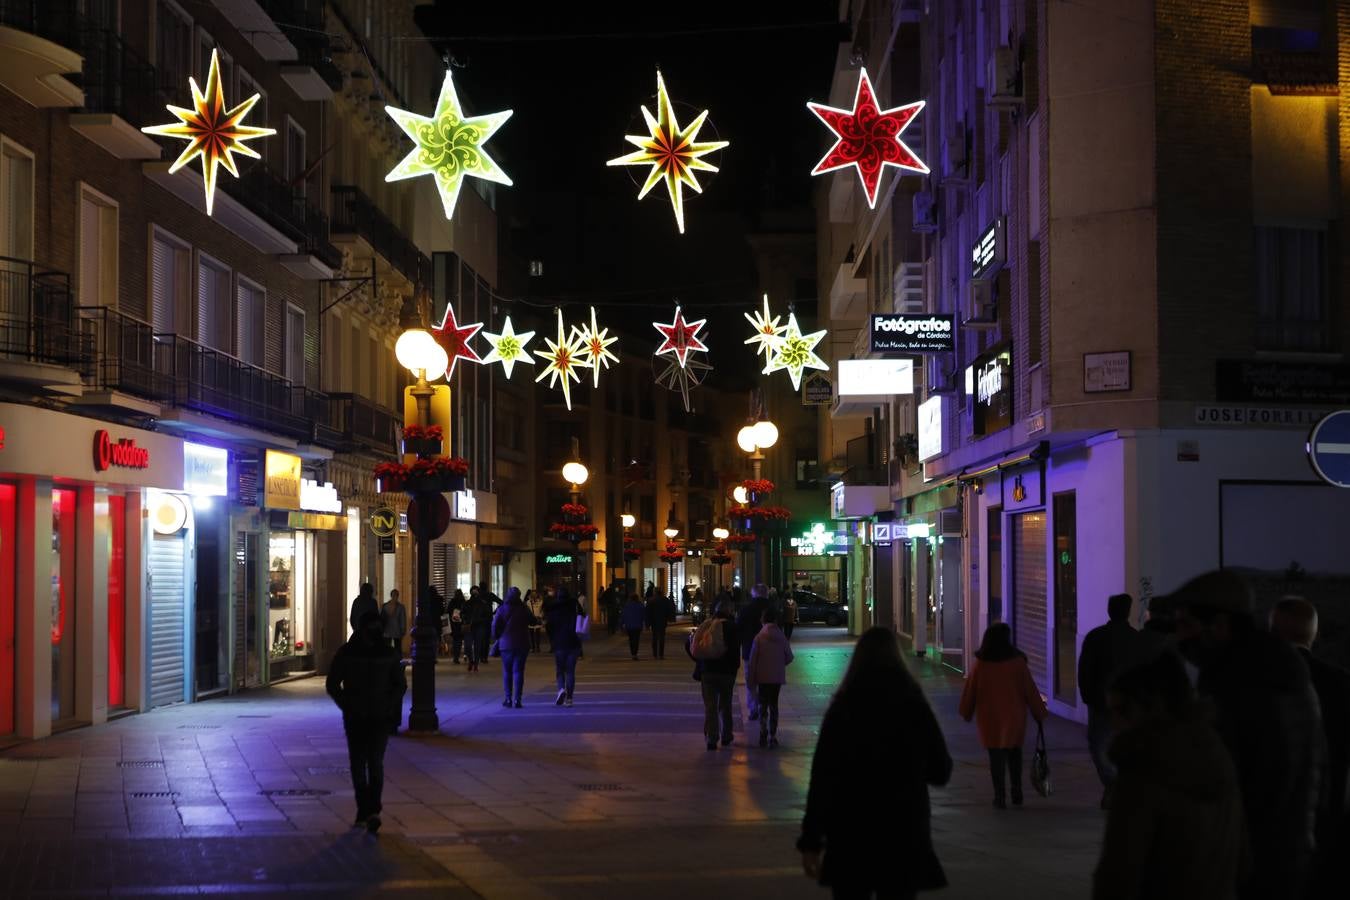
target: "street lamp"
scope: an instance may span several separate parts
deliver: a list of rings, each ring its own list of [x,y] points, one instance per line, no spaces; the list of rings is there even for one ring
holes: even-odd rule
[[[729,558],[725,552],[726,542],[730,535],[730,531],[727,528],[718,526],[712,530],[712,534],[715,540],[721,542],[720,546],[717,550],[717,554],[718,558],[713,561],[717,563],[718,581],[718,590],[720,594],[722,586],[723,578],[722,568],[725,561]]]
[[[435,518],[434,503],[443,501],[440,495],[418,490],[411,498],[417,519],[415,587],[416,605],[412,635],[412,700],[408,726],[413,732],[435,732],[439,730],[439,721],[435,703],[435,668],[438,645],[439,611],[432,608],[430,593],[430,527]],[[408,390],[415,401],[417,424],[423,427],[430,425],[430,407],[435,391],[428,382],[444,376],[448,363],[448,354],[425,328],[413,327],[402,333],[395,344],[396,359],[415,376],[418,381]]]
[[[630,549],[629,535],[636,522],[635,516],[630,513],[625,513],[620,516],[623,532],[625,587],[625,591],[632,592],[636,585],[631,585],[629,547]]]
[[[667,579],[667,590],[668,598],[674,603],[673,568],[675,562],[668,545],[665,552],[661,554],[667,563],[668,568]],[[667,527],[662,531],[667,540],[668,544],[672,544],[679,533],[679,529],[675,527],[673,518],[674,512],[672,506],[671,515]]]
[[[765,458],[762,451],[775,445],[779,435],[777,426],[765,419],[761,419],[741,428],[737,436],[737,442],[740,448],[749,455],[753,480],[757,481],[761,480],[762,463]],[[755,585],[763,581],[763,555],[762,538],[755,541]],[[736,496],[737,501],[742,503],[754,499],[742,488],[738,488],[740,494]]]
[[[581,502],[581,489],[589,477],[589,472],[586,466],[579,461],[579,448],[578,441],[573,437],[572,444],[572,460],[564,464],[562,468],[562,476],[570,485],[571,503],[578,506]],[[579,599],[584,585],[578,573],[578,565],[576,557],[579,553],[579,544],[574,544],[573,569],[574,586]]]

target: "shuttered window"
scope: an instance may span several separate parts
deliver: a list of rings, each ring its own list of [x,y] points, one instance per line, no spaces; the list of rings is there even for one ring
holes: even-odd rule
[[[80,257],[78,301],[80,305],[116,307],[117,303],[117,208],[86,191],[80,198]]]
[[[230,290],[231,272],[219,263],[203,255],[199,257],[198,267],[195,340],[204,345],[227,353],[231,351],[230,329],[231,321]]]
[[[259,286],[240,278],[236,293],[236,344],[235,355],[244,362],[260,367],[264,366],[264,327],[266,294]]]
[[[189,333],[186,310],[190,276],[187,248],[157,232],[154,238],[152,249],[152,322],[155,333],[161,334]]]
[[[305,381],[305,359],[304,355],[305,333],[305,315],[303,310],[293,305],[286,305],[286,335],[285,378],[295,385],[303,385]]]
[[[33,234],[32,215],[33,193],[33,160],[13,146],[6,144],[0,147],[0,255],[27,260],[33,257]]]
[[[1013,611],[1012,625],[1016,644],[1027,656],[1032,674],[1039,686],[1046,687],[1048,670],[1046,657],[1047,631],[1046,517],[1044,512],[1034,512],[1011,516],[1013,551]]]

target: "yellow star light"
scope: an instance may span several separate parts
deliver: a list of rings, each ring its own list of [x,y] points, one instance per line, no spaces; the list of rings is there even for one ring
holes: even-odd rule
[[[618,341],[618,337],[608,337],[608,329],[599,329],[597,325],[595,307],[590,307],[591,319],[589,325],[573,326],[574,334],[581,344],[581,353],[592,369],[593,386],[598,387],[598,381],[602,369],[607,370],[611,361],[618,363],[618,357],[607,348]]]
[[[217,52],[213,49],[204,93],[193,78],[189,77],[194,110],[168,105],[167,109],[180,120],[175,123],[142,127],[143,133],[186,139],[190,143],[168,170],[171,175],[201,156],[207,214],[212,215],[218,166],[222,166],[237,179],[238,173],[232,153],[257,159],[260,155],[242,142],[275,134],[275,129],[243,125],[242,120],[261,96],[256,93],[232,109],[226,110],[222,91]]]
[[[795,313],[790,313],[788,323],[782,334],[781,342],[773,351],[762,374],[768,374],[781,369],[786,369],[793,383],[794,390],[799,390],[804,368],[828,370],[829,366],[815,353],[814,348],[826,336],[827,331],[823,330],[807,335],[803,335],[795,318]]]
[[[469,119],[463,115],[450,71],[447,70],[433,115],[428,117],[389,106],[385,110],[417,146],[385,176],[386,183],[429,174],[434,176],[447,220],[452,218],[464,176],[471,176],[510,186],[512,182],[482,146],[512,115],[511,109]]]
[[[783,339],[784,326],[780,324],[781,316],[771,316],[769,307],[768,294],[763,294],[763,311],[743,314],[756,333],[744,341],[746,345],[758,343],[757,355],[762,353],[771,360],[773,352]]]
[[[548,364],[536,379],[536,383],[549,377],[549,387],[553,388],[560,379],[567,409],[571,409],[569,380],[579,382],[578,368],[588,368],[592,365],[586,360],[575,328],[569,336],[564,327],[560,309],[557,313],[557,342],[544,337],[544,340],[549,349],[545,351],[534,351],[536,355],[548,361]]]
[[[680,233],[684,233],[683,202],[682,188],[686,185],[699,194],[703,190],[694,175],[695,171],[717,172],[718,168],[702,159],[704,155],[729,146],[728,141],[697,142],[696,138],[709,113],[706,109],[682,129],[678,123],[661,74],[658,69],[657,115],[653,116],[645,105],[640,108],[650,132],[646,135],[626,135],[624,139],[640,149],[606,163],[610,166],[650,165],[651,169],[637,199],[642,200],[659,182],[665,181]]]
[[[535,364],[525,348],[536,332],[515,333],[510,317],[506,316],[500,333],[481,332],[492,348],[482,361],[485,365],[494,362],[501,362],[507,378],[511,377],[514,363]]]

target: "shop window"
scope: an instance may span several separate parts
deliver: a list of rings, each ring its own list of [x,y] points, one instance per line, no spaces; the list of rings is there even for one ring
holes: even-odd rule
[[[54,723],[70,721],[75,717],[76,653],[75,641],[76,534],[77,494],[73,489],[55,488],[52,492],[50,635],[51,647],[51,718]]]
[[[109,549],[109,565],[107,577],[108,685],[108,709],[125,707],[126,647],[126,614],[125,591],[126,531],[125,498],[119,494],[108,497]]]
[[[0,484],[0,736],[15,732],[16,669],[15,648],[16,627],[15,614],[15,590],[16,488],[10,484]]]
[[[1073,491],[1054,495],[1053,499],[1055,556],[1054,561],[1055,585],[1054,608],[1054,689],[1056,698],[1071,705],[1077,703],[1076,664],[1077,634],[1076,530],[1076,495]]]
[[[311,552],[313,538],[309,532],[274,532],[269,539],[267,587],[268,610],[266,639],[272,677],[306,669],[311,652],[310,631],[312,583]]]
[[[1328,317],[1328,278],[1325,230],[1312,228],[1257,227],[1254,242],[1257,314],[1257,349],[1292,351],[1326,351],[1332,348],[1332,333]]]

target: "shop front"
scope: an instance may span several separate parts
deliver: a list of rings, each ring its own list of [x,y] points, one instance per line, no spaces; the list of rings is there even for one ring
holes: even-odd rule
[[[150,541],[162,532],[191,554],[193,531],[190,504],[184,493],[183,442],[169,436],[31,406],[0,403],[0,734],[32,739],[73,725],[101,723],[120,710],[138,710],[187,698],[190,644],[184,623],[191,608],[191,580],[184,567],[153,569]],[[155,665],[152,648],[162,651],[163,665]]]

